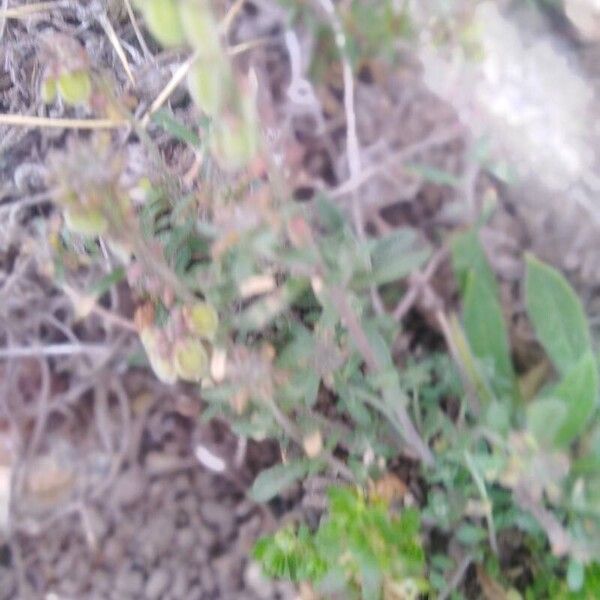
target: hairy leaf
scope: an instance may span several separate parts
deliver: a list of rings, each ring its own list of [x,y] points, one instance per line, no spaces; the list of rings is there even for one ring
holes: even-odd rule
[[[484,368],[484,372],[492,390],[499,399],[518,397],[516,381],[511,359],[508,339],[501,307],[494,290],[486,279],[473,270],[468,276],[464,296],[464,320],[465,330],[469,344],[474,356]]]
[[[255,501],[260,502],[267,502],[292,485],[297,480],[303,477],[307,474],[310,465],[309,461],[303,460],[298,461],[293,461],[283,464],[279,464],[262,471],[255,480],[249,493],[251,498]]]
[[[558,445],[567,445],[583,431],[595,409],[598,401],[598,368],[595,357],[591,352],[587,352],[565,376],[551,394],[555,397],[561,399],[566,405],[566,416],[562,425],[556,434],[555,441]]]
[[[559,272],[529,255],[527,261],[526,286],[526,300],[527,310],[538,338],[560,373],[564,376],[572,369],[585,352],[591,350],[590,335],[582,305],[567,281]]]

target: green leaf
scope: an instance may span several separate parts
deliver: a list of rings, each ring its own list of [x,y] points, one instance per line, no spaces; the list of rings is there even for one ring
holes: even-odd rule
[[[456,236],[452,242],[452,259],[454,272],[461,292],[464,295],[466,289],[468,276],[470,272],[474,272],[492,294],[499,299],[499,293],[497,283],[494,275],[479,239],[477,230],[470,230]]]
[[[572,559],[569,562],[567,570],[567,583],[570,591],[575,592],[581,590],[584,584],[585,576],[584,568],[583,564],[578,561]]]
[[[90,292],[97,297],[99,297],[106,293],[113,285],[115,285],[124,279],[126,274],[125,269],[121,267],[117,267],[91,286]]]
[[[505,398],[518,398],[516,380],[512,364],[508,339],[501,307],[493,286],[491,288],[485,277],[480,276],[476,271],[471,271],[467,279],[467,283],[464,294],[464,323],[467,339],[474,356],[484,368],[484,374],[497,398],[501,400]]]
[[[195,148],[201,148],[202,142],[196,133],[191,130],[185,125],[177,120],[165,109],[161,109],[152,115],[152,121],[161,126],[166,131],[175,138],[186,143]]]
[[[466,523],[461,525],[456,532],[456,539],[465,545],[476,545],[483,541],[487,538],[487,531],[483,528]]]
[[[423,265],[430,255],[430,249],[417,246],[417,236],[415,230],[408,228],[399,228],[389,235],[376,240],[371,252],[372,271],[362,277],[358,277],[356,283],[360,285],[364,283],[381,285],[402,279]]]
[[[574,367],[569,371],[558,385],[550,394],[564,402],[567,410],[565,419],[555,438],[556,445],[567,445],[584,430],[597,405],[598,397],[598,367],[594,355],[590,351],[583,355]]]
[[[527,310],[539,340],[561,375],[566,375],[574,366],[585,352],[591,350],[590,335],[582,305],[570,285],[559,272],[531,256],[527,256],[526,289],[526,302]]]
[[[250,497],[257,502],[267,502],[289,487],[296,481],[306,475],[310,466],[310,462],[306,460],[292,461],[285,464],[279,464],[262,471],[255,480],[249,492]]]
[[[527,420],[528,428],[540,444],[548,446],[552,444],[561,428],[565,422],[568,410],[565,402],[558,398],[551,397],[549,398],[540,398],[529,404],[527,408]]]

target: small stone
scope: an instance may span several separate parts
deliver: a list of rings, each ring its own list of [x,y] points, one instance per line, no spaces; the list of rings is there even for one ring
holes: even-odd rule
[[[178,531],[176,539],[176,543],[181,550],[189,550],[194,547],[197,542],[197,538],[194,532],[191,528],[185,528]]]
[[[110,537],[104,546],[104,556],[107,563],[113,565],[118,564],[122,558],[123,552],[123,546],[121,542],[114,537]]]
[[[235,516],[232,508],[216,501],[203,501],[200,507],[200,513],[204,521],[209,525],[218,530],[220,535],[227,538],[232,532],[234,527],[234,522]]]
[[[142,472],[139,468],[132,468],[125,471],[120,475],[115,483],[113,490],[113,500],[121,507],[127,507],[132,505],[139,501],[144,496],[147,485],[146,479]]]
[[[149,600],[158,600],[166,591],[171,581],[171,574],[165,569],[160,568],[152,572],[145,586],[145,597]]]
[[[153,562],[160,556],[167,552],[173,540],[174,532],[174,524],[172,520],[165,515],[158,515],[150,520],[145,529],[143,529],[139,537],[139,541],[141,549],[141,553],[148,562]]]
[[[141,572],[133,569],[128,566],[121,569],[117,575],[115,586],[118,592],[129,594],[140,594],[144,588],[144,581]]]
[[[244,585],[246,589],[253,592],[260,600],[267,600],[274,597],[274,592],[273,583],[262,575],[261,567],[256,562],[250,561],[247,565],[244,574]]]
[[[177,570],[175,573],[173,582],[171,586],[170,592],[172,597],[178,599],[182,599],[188,597],[186,593],[187,591],[187,576],[183,570]]]
[[[236,557],[227,554],[214,560],[212,564],[218,583],[221,595],[224,597],[231,597],[233,592],[239,588],[241,583],[241,579],[237,564]]]

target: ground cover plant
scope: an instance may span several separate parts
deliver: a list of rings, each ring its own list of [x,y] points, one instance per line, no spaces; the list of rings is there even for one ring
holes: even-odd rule
[[[452,227],[432,227],[427,236],[408,218],[393,226],[366,217],[363,167],[355,110],[354,86],[356,80],[377,78],[377,69],[389,68],[418,41],[420,22],[411,15],[412,3],[383,2],[372,8],[361,2],[280,3],[289,27],[313,28],[318,49],[312,64],[291,75],[299,101],[313,110],[321,87],[342,98],[344,122],[338,136],[347,180],[332,189],[310,189],[309,202],[289,184],[295,146],[277,137],[277,110],[265,99],[263,74],[245,56],[265,40],[232,41],[231,35],[247,4],[187,0],[142,0],[116,8],[115,18],[131,19],[140,42],[183,57],[154,101],[141,107],[115,84],[113,75],[95,68],[84,45],[55,31],[43,37],[44,61],[38,84],[45,110],[62,109],[86,116],[73,126],[91,126],[92,131],[71,135],[49,153],[44,180],[57,212],[36,222],[49,248],[48,276],[71,297],[83,316],[94,314],[117,321],[140,339],[127,355],[128,368],[148,367],[164,385],[194,390],[203,399],[201,421],[223,420],[241,441],[276,440],[281,460],[257,473],[246,494],[280,517],[285,503],[298,503],[305,483],[324,480],[318,511],[297,509],[257,540],[251,553],[267,577],[292,581],[303,598],[595,598],[600,592],[600,423],[598,419],[599,369],[596,341],[583,302],[561,271],[520,248],[517,259],[522,275],[515,293],[530,335],[526,360],[519,356],[511,332],[515,299],[508,300],[483,243],[484,231],[501,209],[493,193],[473,216]],[[441,45],[457,43],[478,61],[477,33],[469,28],[468,9],[454,13],[441,9],[432,13],[431,33]],[[463,185],[453,173],[408,159],[404,175],[451,191]],[[104,304],[115,288],[127,289],[132,319],[113,314]],[[77,273],[101,263],[111,265],[83,291],[77,291]],[[167,104],[177,91],[191,104],[189,120],[183,122]],[[480,147],[476,166],[493,179],[496,166]],[[226,468],[213,456],[199,459],[218,473]],[[126,139],[136,139],[133,159]],[[183,173],[176,163],[188,159]]]

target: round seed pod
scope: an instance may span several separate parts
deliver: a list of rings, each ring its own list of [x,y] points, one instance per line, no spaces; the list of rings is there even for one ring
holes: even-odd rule
[[[175,367],[172,361],[164,357],[160,351],[161,337],[157,328],[152,326],[148,326],[143,328],[140,332],[140,339],[143,345],[151,367],[158,379],[164,383],[173,384],[177,381],[177,375]]]
[[[53,102],[56,96],[57,92],[57,83],[56,79],[51,77],[47,77],[42,81],[40,89],[40,95],[42,100],[45,104],[49,104]]]
[[[205,0],[179,0],[179,8],[180,20],[182,24],[185,36],[189,44],[199,53],[202,58],[212,58],[220,55],[222,51],[221,40],[220,41],[218,22],[209,6]]]
[[[78,70],[62,74],[58,79],[56,84],[58,91],[65,103],[72,105],[86,104],[90,97],[92,90],[91,80],[88,72],[84,70]]]
[[[159,43],[166,47],[170,47],[183,45],[186,41],[177,3],[175,0],[145,0],[139,4],[149,30]]]
[[[102,235],[108,229],[108,222],[104,215],[99,210],[95,209],[70,208],[65,210],[63,214],[65,223],[68,229],[74,233],[81,235],[90,237]]]
[[[218,314],[214,307],[210,304],[205,302],[200,302],[193,305],[189,306],[183,308],[183,317],[188,330],[193,334],[201,338],[210,340],[214,339],[219,323],[219,319]]]
[[[177,375],[183,380],[193,382],[198,382],[206,375],[209,363],[208,355],[202,343],[197,339],[189,337],[176,342],[173,352],[173,363]]]
[[[213,117],[217,116],[222,110],[228,90],[234,85],[229,63],[224,59],[214,61],[202,60],[195,63],[191,68],[188,74],[187,79],[188,89],[195,104],[207,115]]]

